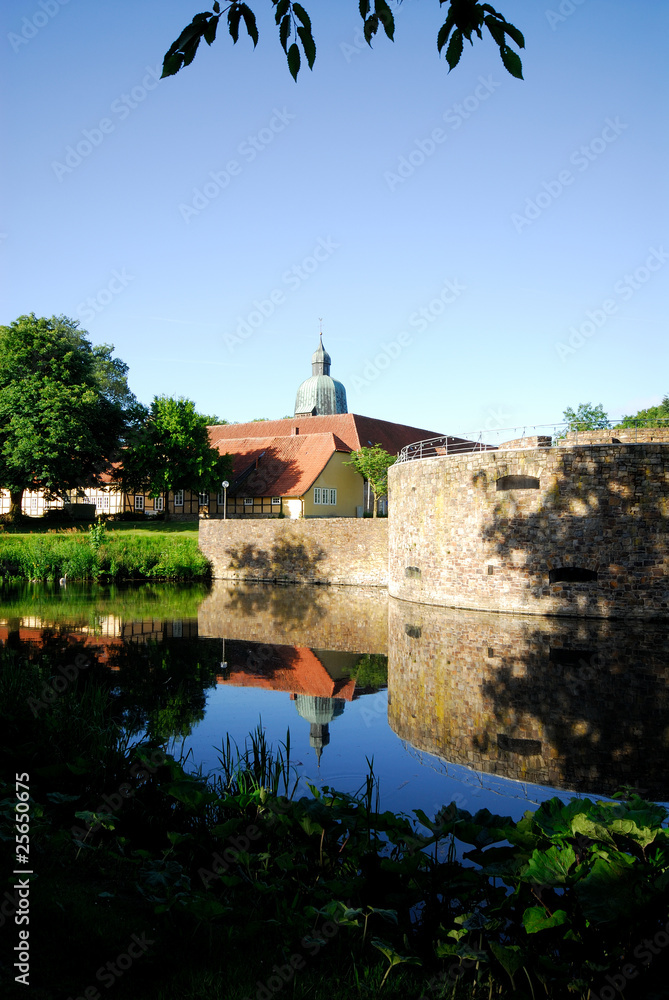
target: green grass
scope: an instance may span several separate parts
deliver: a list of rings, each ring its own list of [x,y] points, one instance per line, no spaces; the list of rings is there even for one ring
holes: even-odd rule
[[[186,522],[152,521],[148,520],[140,521],[106,521],[106,529],[109,531],[132,534],[142,534],[146,533],[171,535],[176,534],[183,534],[189,536],[198,535],[199,521]],[[26,519],[15,525],[5,524],[1,526],[1,533],[22,537],[29,537],[36,534],[61,534],[65,532],[71,533],[75,531],[86,534],[90,526],[90,522],[81,522],[65,521],[61,523],[35,518],[32,522]]]
[[[96,538],[95,529],[87,531],[72,529],[48,533],[0,534],[0,573],[5,580],[53,581],[65,577],[69,580],[83,581],[104,579],[123,580],[167,579],[193,580],[206,579],[210,572],[209,563],[198,549],[197,536],[193,531],[167,532],[133,528],[124,530],[101,530]]]

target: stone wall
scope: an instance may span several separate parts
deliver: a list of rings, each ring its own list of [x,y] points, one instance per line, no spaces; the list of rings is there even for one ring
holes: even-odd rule
[[[391,729],[415,747],[446,760],[505,777],[590,793],[611,794],[622,784],[643,783],[643,794],[663,801],[669,796],[669,734],[665,725],[669,708],[669,635],[660,624],[608,620],[544,618],[491,614],[417,605],[390,599],[389,613],[388,712]]]
[[[383,519],[324,518],[297,520],[285,519],[259,521],[201,520],[199,530],[199,546],[206,557],[212,562],[214,578],[228,580],[335,584],[386,587],[388,579],[388,521]]]
[[[210,593],[200,606],[198,613],[198,635],[202,636],[271,644],[287,644],[315,649],[387,654],[387,638],[388,594],[383,588],[296,586],[277,587],[259,583],[246,585],[216,580]]]
[[[602,445],[472,453],[393,465],[389,474],[389,593],[397,598],[431,604],[525,613],[638,617],[669,616],[669,548],[667,534],[669,510],[669,447],[661,444]],[[498,479],[516,475],[538,479],[539,488],[497,490]],[[579,583],[574,575],[593,577]]]

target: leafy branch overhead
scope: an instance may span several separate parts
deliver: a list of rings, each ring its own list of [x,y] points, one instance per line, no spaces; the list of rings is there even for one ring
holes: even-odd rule
[[[471,0],[439,0],[440,4],[449,6],[447,16],[437,35],[437,47],[440,54],[444,51],[450,71],[459,63],[466,38],[473,46],[473,34],[482,40],[484,29],[488,32],[499,49],[503,65],[512,76],[522,80],[522,65],[518,53],[509,45],[511,41],[521,50],[525,44],[523,34],[488,3],[481,4]],[[255,14],[248,4],[234,0],[223,6],[216,0],[211,10],[197,14],[172,45],[164,57],[162,77],[172,76],[192,62],[202,39],[210,46],[216,38],[219,22],[223,19],[233,43],[237,44],[242,23],[256,48],[259,36]],[[275,22],[291,75],[296,80],[304,58],[311,70],[316,56],[316,48],[309,15],[302,5],[292,0],[272,0]],[[363,23],[364,37],[369,46],[381,25],[388,39],[394,40],[395,24],[393,12],[387,0],[359,0],[359,10]]]

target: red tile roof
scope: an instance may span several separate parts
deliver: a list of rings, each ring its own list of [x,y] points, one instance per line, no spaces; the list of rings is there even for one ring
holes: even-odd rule
[[[234,459],[229,496],[302,496],[319,476],[333,455],[338,451],[349,453],[350,449],[332,433],[318,433],[293,436],[259,436],[218,438],[212,441],[221,454],[232,454]],[[230,425],[237,430],[246,428],[250,425]]]
[[[266,657],[261,671],[255,671],[248,667],[250,646],[232,641],[226,644],[226,656],[230,665],[226,675],[217,675],[217,683],[237,687],[250,687],[329,698],[334,697],[350,701],[353,697],[356,683],[354,678],[345,678],[334,680],[313,651],[303,647],[269,645],[270,655]]]
[[[216,425],[209,428],[210,442],[222,452],[221,442],[236,438],[310,436],[325,433],[336,435],[349,451],[357,450],[364,446],[379,444],[391,454],[396,454],[406,445],[422,439],[441,436],[442,432],[423,429],[354,414],[353,413],[255,422],[243,424]]]

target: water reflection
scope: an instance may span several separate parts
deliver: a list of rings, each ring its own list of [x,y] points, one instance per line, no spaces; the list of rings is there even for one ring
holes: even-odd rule
[[[589,793],[611,794],[624,785],[637,785],[650,798],[665,799],[669,796],[669,634],[660,626],[610,620],[537,619],[427,607],[391,600],[389,611],[389,722],[395,733],[419,749],[487,773]]]
[[[209,591],[196,587],[23,588],[0,605],[0,652],[19,650],[25,658],[47,662],[53,677],[83,649],[90,667],[85,673],[108,690],[118,717],[130,733],[186,739],[195,765],[218,766],[212,751],[229,732],[241,743],[261,718],[271,742],[285,738],[287,727],[304,767],[319,764],[318,780],[359,784],[371,756],[386,788],[406,788],[406,796],[430,794],[436,807],[454,796],[440,785],[462,765],[489,776],[488,785],[508,779],[593,794],[610,794],[623,785],[638,786],[643,795],[660,800],[669,799],[669,634],[660,626],[617,621],[525,618],[405,604],[376,589],[253,585],[236,587],[222,581]]]

